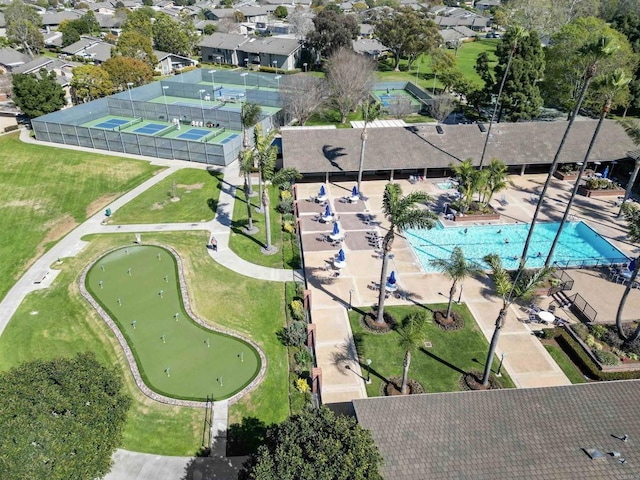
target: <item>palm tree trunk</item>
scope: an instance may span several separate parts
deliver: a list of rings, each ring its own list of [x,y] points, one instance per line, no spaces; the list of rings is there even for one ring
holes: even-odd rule
[[[252,214],[251,204],[250,197],[250,188],[247,179],[247,175],[245,175],[244,189],[245,198],[247,206],[248,222],[248,232],[254,232],[255,230],[253,225]]]
[[[446,317],[447,319],[451,317],[451,313],[453,300],[456,290],[457,285],[457,281],[455,279],[450,290],[448,306],[447,311],[447,315]]]
[[[270,214],[270,210],[269,208],[270,202],[267,188],[263,188],[262,195],[262,206],[264,211],[265,219],[266,245],[266,246],[263,252],[269,254],[275,253],[275,249],[271,243],[271,237]]]
[[[538,216],[548,188],[558,163],[559,157],[575,119],[580,109],[592,78],[587,76],[584,83],[579,97],[568,124],[550,167],[549,173],[539,197],[535,212],[533,216],[520,260],[520,268],[522,268],[526,262],[526,258]]]
[[[489,138],[490,138],[491,130],[500,102],[501,97],[506,80],[510,67],[511,62],[514,54],[518,45],[514,44],[509,56],[505,71],[502,78],[498,94],[487,131],[479,165],[479,168],[482,169],[485,155]]]
[[[358,193],[360,196],[361,188],[361,184],[364,164],[365,146],[367,138],[367,122],[365,121],[364,129],[361,134],[361,148],[359,164],[358,176],[357,185]]]
[[[260,174],[258,177],[258,194],[259,198],[263,198],[264,191],[266,191],[266,188],[264,188],[264,183],[262,177],[262,170],[260,170]],[[263,206],[263,202],[261,202],[260,206],[256,208],[256,212],[259,213],[264,213],[265,211]]]
[[[636,280],[640,267],[640,255],[636,260],[635,266],[631,276],[627,284],[619,305],[616,316],[616,326],[620,337],[624,340],[630,342],[636,340],[640,334],[640,323],[631,336],[627,338],[623,330],[622,315],[626,302],[628,296],[631,290],[633,284]]]
[[[381,273],[379,294],[377,316],[376,323],[380,324],[384,324],[384,305],[386,293],[386,279],[388,264],[388,254],[391,250],[393,236],[394,232],[393,228],[390,228],[383,241],[383,252]]]
[[[619,211],[617,215],[617,219],[621,217],[623,211],[623,207],[627,199],[630,198],[633,186],[636,180],[638,173],[640,169],[640,158],[635,160],[635,165],[626,189],[625,195],[620,207]]]
[[[589,157],[594,144],[597,138],[603,122],[607,114],[611,107],[611,99],[607,99],[596,128],[593,134],[587,151],[584,158],[583,163],[576,179],[572,193],[567,205],[555,237],[549,251],[545,262],[545,266],[549,266],[554,252],[567,219],[571,208],[580,185],[580,181],[586,169]]]
[[[482,385],[486,387],[489,382],[490,375],[493,359],[497,345],[500,333],[500,331],[504,324],[504,318],[505,318],[508,305],[503,305],[503,307],[500,311],[495,323],[495,327],[490,344],[489,350],[486,361],[482,381]]]
[[[411,353],[408,349],[405,354],[403,365],[403,372],[401,388],[401,394],[408,394],[407,382],[408,384],[408,374],[409,368],[411,361]]]

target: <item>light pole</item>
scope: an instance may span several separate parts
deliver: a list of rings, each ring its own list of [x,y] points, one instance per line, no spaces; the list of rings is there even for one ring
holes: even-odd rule
[[[305,74],[307,71],[307,69],[308,63],[304,62],[306,63],[303,63],[303,67]]]
[[[203,122],[203,126],[205,122],[205,120],[204,111],[202,95],[205,91],[204,89],[200,89],[199,92],[200,102],[202,114]]]
[[[165,105],[167,105],[166,92],[166,90],[170,87],[168,86],[162,86],[163,96]]]
[[[216,70],[209,70],[208,73],[211,74],[212,82],[212,91],[216,92],[215,91],[215,89],[214,74],[218,71]]]
[[[501,355],[501,359],[499,365],[496,375],[497,377],[501,377],[501,370],[506,353],[504,351]]]
[[[249,62],[249,58],[245,58],[244,61],[246,69],[249,70],[249,66],[248,68]]]
[[[281,77],[281,75],[277,75],[273,78],[276,80],[277,80],[277,86],[279,92],[279,81]]]
[[[437,72],[434,72],[434,81],[433,86],[432,95],[435,95],[436,83],[437,76]]]
[[[246,104],[246,96],[247,92],[246,83],[246,78],[248,74],[247,72],[243,72],[245,73],[241,73],[240,76],[243,77],[244,87],[244,101]]]
[[[351,288],[349,291],[349,301],[348,310],[351,310],[352,306],[352,297],[353,291]]]
[[[135,85],[131,82],[127,82],[127,84],[129,95],[131,106],[134,119],[135,117],[135,111],[131,93],[131,86]]]
[[[221,56],[217,56],[218,63],[221,69]]]
[[[368,358],[366,359],[367,369],[367,375],[366,384],[371,384],[370,371],[370,366],[372,362],[372,360]]]
[[[277,66],[277,60],[273,60],[272,63],[274,65],[275,71],[276,76],[278,72],[277,71],[278,67]]]

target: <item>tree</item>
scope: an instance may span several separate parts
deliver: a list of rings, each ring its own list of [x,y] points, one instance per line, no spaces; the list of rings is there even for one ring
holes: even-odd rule
[[[429,110],[431,116],[441,123],[454,111],[456,107],[456,103],[454,99],[451,95],[445,94],[433,96],[430,102],[430,106]]]
[[[523,248],[523,252],[520,261],[521,265],[524,265],[539,213],[558,162],[560,154],[563,148],[574,121],[581,107],[592,80],[597,76],[599,63],[617,53],[619,47],[617,41],[612,37],[600,37],[594,41],[580,47],[580,54],[584,57],[583,61],[586,65],[583,75],[582,87],[574,108],[549,170],[545,183],[539,196],[538,202],[532,219],[527,237]]]
[[[82,103],[86,103],[93,100],[107,96],[113,93],[113,85],[107,71],[101,67],[90,65],[85,65],[73,68],[72,72],[73,76],[70,83],[74,100],[76,104]]]
[[[630,343],[635,341],[640,335],[640,323],[631,335],[627,337],[623,327],[622,318],[622,314],[626,305],[626,301],[633,285],[637,278],[640,267],[640,255],[635,258],[635,265],[619,304],[616,316],[616,325],[620,337]],[[637,206],[623,202],[622,207],[629,230],[628,235],[631,242],[636,243],[640,242],[640,210]]]
[[[640,55],[640,13],[630,11],[625,13],[616,15],[613,19],[611,26],[625,35],[631,44],[636,55]],[[626,115],[626,108],[628,107],[636,110],[640,110],[640,62],[634,73],[634,77],[629,85],[630,97],[629,103],[625,105],[625,110],[623,116]]]
[[[148,7],[144,7],[131,11],[127,11],[125,20],[122,26],[122,32],[134,32],[146,37],[150,40],[153,36],[152,18],[155,16],[154,10]]]
[[[207,35],[211,35],[217,31],[217,28],[215,24],[207,24],[203,29],[203,34],[209,36]]]
[[[617,69],[603,81],[606,83],[606,93],[604,103],[599,121],[593,134],[573,189],[555,237],[549,250],[545,265],[550,265],[556,247],[564,227],[574,201],[580,184],[580,181],[588,163],[591,151],[600,131],[603,122],[606,116],[611,109],[612,101],[620,89],[625,88],[630,81],[630,79],[622,69]]]
[[[364,125],[361,134],[361,148],[357,181],[358,194],[362,196],[361,186],[364,164],[365,146],[368,134],[367,131],[368,124],[376,120],[381,115],[381,103],[377,101],[373,102],[371,101],[363,102],[362,109],[362,116],[364,121]]]
[[[159,12],[156,16],[152,29],[153,31],[154,45],[157,50],[163,51],[179,55],[188,56],[191,52],[191,48],[189,36],[174,19],[165,13]]]
[[[41,69],[37,77],[35,74],[14,74],[12,83],[13,89],[13,97],[16,104],[24,114],[32,118],[36,117],[59,110],[65,106],[65,93],[63,89],[56,81],[56,75],[54,71],[48,72],[44,69]]]
[[[431,53],[430,60],[431,68],[434,73],[434,79],[433,94],[435,94],[435,81],[438,76],[448,73],[457,71],[456,69],[457,59],[455,55],[443,48],[437,48]]]
[[[26,363],[0,374],[0,395],[3,401],[0,410],[0,443],[3,449],[0,473],[1,478],[36,478],[53,480],[76,478],[101,478],[109,472],[112,463],[111,455],[122,442],[122,436],[131,399],[123,392],[123,381],[115,369],[108,369],[97,361],[92,353],[84,353],[72,358],[60,358],[49,361],[38,360]]]
[[[330,105],[339,112],[341,123],[345,123],[349,113],[356,110],[361,103],[370,95],[375,79],[374,62],[368,58],[355,53],[351,50],[341,49],[329,58],[326,65],[326,77],[328,84]]]
[[[404,96],[396,96],[389,100],[388,105],[384,107],[385,112],[392,118],[403,119],[415,112],[414,111],[413,106],[411,102],[411,98],[403,95]]]
[[[62,32],[62,47],[66,47],[80,40],[81,39],[80,34],[76,29],[70,26],[68,26],[61,30]]]
[[[294,27],[296,38],[299,40],[305,40],[314,27],[314,23],[311,19],[309,15],[303,10],[298,10],[297,7],[294,12],[288,15],[287,21]]]
[[[442,41],[437,25],[422,12],[417,12],[409,7],[402,7],[392,10],[376,19],[374,23],[375,37],[394,54],[394,70],[399,71],[400,58],[408,58],[408,69],[410,69],[414,60],[420,55],[436,48]]]
[[[518,269],[514,278],[503,268],[501,259],[498,254],[491,254],[484,257],[484,261],[491,267],[491,279],[494,285],[495,294],[502,298],[502,305],[495,323],[495,328],[492,336],[483,374],[482,385],[486,387],[488,384],[494,355],[501,329],[503,327],[507,310],[513,302],[519,299],[526,300],[530,299],[538,285],[542,282],[552,273],[553,269],[548,267],[544,267],[532,273],[526,271],[522,268]]]
[[[604,38],[608,38],[608,44],[616,46],[615,55],[597,55],[597,68],[588,82],[594,82],[593,88],[589,88],[583,101],[585,109],[599,113],[603,96],[598,81],[606,73],[612,72],[617,68],[622,68],[628,76],[632,76],[638,64],[638,59],[625,35],[608,26],[604,21],[594,18],[580,18],[565,26],[552,38],[546,52],[545,78],[541,86],[546,102],[551,104],[560,106],[571,112],[577,103],[585,81],[585,71],[595,58],[592,46]],[[614,109],[619,103],[619,98],[613,98]],[[621,97],[629,93],[620,92]]]
[[[327,94],[327,85],[324,79],[305,73],[285,76],[282,82],[280,91],[283,101],[283,106],[288,115],[293,119],[296,119],[299,126],[304,126],[308,120],[323,104],[326,100]]]
[[[356,18],[352,15],[347,15],[325,8],[313,18],[313,22],[315,29],[308,33],[306,42],[309,48],[314,52],[318,61],[322,57],[327,57],[331,56],[342,49],[352,49],[352,40],[356,39],[359,31]]]
[[[135,31],[123,31],[118,40],[115,47],[112,51],[112,57],[121,56],[133,58],[142,61],[148,65],[153,69],[157,63],[157,59],[154,54],[150,36],[147,37]]]
[[[320,478],[327,480],[382,480],[378,468],[382,462],[382,458],[369,431],[362,428],[353,417],[336,415],[325,406],[315,409],[308,407],[301,412],[292,416],[280,424],[269,427],[266,433],[266,442],[245,464],[240,476],[244,480],[316,480]]]
[[[4,9],[4,14],[6,25],[6,31],[7,37],[11,43],[21,45],[25,53],[31,57],[38,53],[44,46],[44,37],[40,31],[41,21],[41,17],[31,5],[26,4],[21,0],[13,0],[11,4]]]
[[[425,338],[425,325],[427,321],[426,313],[422,311],[411,314],[404,319],[401,326],[396,330],[399,335],[399,345],[404,351],[403,372],[400,392],[403,394],[408,394],[408,374],[410,366],[412,352],[416,351],[423,345]]]
[[[259,105],[246,102],[242,104],[241,111],[241,123],[243,131],[243,150],[248,150],[250,145],[249,142],[249,129],[255,126],[262,114],[262,110]],[[245,177],[247,181],[250,197],[255,195],[253,191],[250,173]],[[261,186],[260,182],[260,197],[262,192]]]
[[[598,16],[601,0],[510,0],[506,5],[507,15],[510,19],[512,25],[518,25],[529,31],[536,31],[546,36],[554,34],[565,25],[581,17]]]
[[[288,9],[283,5],[279,5],[274,11],[274,16],[280,19],[285,19],[288,15]]]
[[[153,80],[153,70],[148,64],[140,60],[133,58],[121,56],[117,56],[109,59],[103,63],[102,67],[108,74],[114,86],[120,90],[126,89],[128,83],[132,83],[135,87],[149,83]]]
[[[452,304],[457,288],[458,283],[469,277],[482,273],[482,268],[473,262],[469,262],[465,257],[463,251],[460,247],[456,246],[448,259],[434,259],[429,261],[430,265],[441,272],[453,281],[449,294],[449,298],[446,316],[447,319],[451,318]]]
[[[255,167],[255,162],[253,149],[242,149],[239,158],[239,168],[240,172],[243,176],[244,181],[243,186],[243,191],[245,198],[247,209],[248,221],[248,225],[246,229],[246,233],[253,234],[257,232],[257,228],[253,224],[251,198],[252,194],[250,177]]]
[[[458,187],[458,191],[460,195],[458,202],[459,207],[461,212],[467,212],[473,203],[473,196],[482,190],[484,182],[486,183],[487,173],[483,174],[481,170],[475,169],[471,159],[467,159],[457,164],[453,164],[450,166],[459,183]]]
[[[418,191],[402,196],[402,190],[400,184],[388,183],[385,188],[382,203],[382,213],[389,223],[388,229],[383,239],[382,246],[382,265],[380,279],[380,285],[376,323],[384,324],[384,303],[386,295],[386,287],[388,260],[388,256],[391,251],[396,232],[401,232],[409,228],[431,229],[437,216],[429,210],[416,206],[422,205],[429,201],[430,197],[427,193]]]
[[[640,145],[640,123],[627,120],[621,123],[627,134],[636,146]],[[640,159],[636,159],[634,168],[627,186],[624,198],[617,216],[619,218],[623,213],[623,207],[630,196],[638,174],[640,170]]]
[[[500,161],[496,158],[492,158],[491,162],[486,167],[483,172],[486,176],[481,187],[483,191],[480,200],[480,202],[486,205],[490,203],[495,194],[507,188],[510,183],[508,176],[509,176],[507,165]]]

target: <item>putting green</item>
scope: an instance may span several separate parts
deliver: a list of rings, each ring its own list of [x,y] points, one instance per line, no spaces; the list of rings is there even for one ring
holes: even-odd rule
[[[177,261],[171,252],[161,247],[144,245],[124,247],[108,253],[95,262],[88,271],[85,283],[87,290],[109,314],[124,335],[135,357],[139,371],[148,387],[156,392],[169,397],[192,400],[204,400],[212,395],[216,400],[230,397],[244,388],[255,378],[261,367],[260,354],[250,345],[241,339],[205,328],[189,317],[184,307],[179,282]]]

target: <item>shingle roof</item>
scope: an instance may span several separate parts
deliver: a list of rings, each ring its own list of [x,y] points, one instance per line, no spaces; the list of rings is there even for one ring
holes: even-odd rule
[[[83,14],[73,11],[61,11],[59,12],[46,12],[41,16],[43,25],[60,25],[63,21],[68,20],[75,20],[81,17]]]
[[[477,164],[483,148],[486,133],[481,133],[476,124],[460,125],[442,125],[443,135],[437,133],[435,125],[429,125],[401,128],[370,128],[366,148],[365,170],[444,168],[455,162],[470,158]],[[295,167],[302,173],[357,171],[361,146],[360,129],[334,129],[328,130],[300,129],[294,128],[282,128],[284,167]],[[551,163],[567,125],[565,121],[544,122],[497,123],[493,126],[485,157],[486,161],[495,157],[509,165],[536,164],[546,164]],[[590,156],[591,161],[605,161],[625,158],[627,151],[634,149],[634,145],[619,124],[612,120],[605,120]],[[597,120],[576,120],[559,159],[561,163],[582,161],[596,125]],[[340,158],[333,158],[331,152],[334,148],[340,150]]]
[[[252,38],[241,46],[240,49],[246,52],[260,54],[258,53],[263,53],[279,55],[290,55],[297,50],[301,48],[301,44],[297,39],[274,37],[265,37],[263,38]]]
[[[636,402],[640,388],[640,381],[618,381],[558,387],[415,395],[354,400],[353,404],[358,422],[371,431],[385,461],[381,471],[384,478],[399,480],[409,479],[436,480],[458,479],[491,480],[543,479],[552,480],[581,479],[640,479],[640,422]],[[590,460],[583,449],[595,448],[607,454],[616,450],[626,460],[624,464],[610,455],[598,460]],[[627,434],[627,443],[617,438]]]
[[[8,67],[17,66],[26,63],[31,59],[28,56],[12,48],[6,47],[4,48],[0,48],[0,64]]]
[[[211,35],[203,36],[201,40],[198,44],[199,46],[227,50],[234,50],[247,41],[247,36],[236,34],[229,34],[216,32]]]

